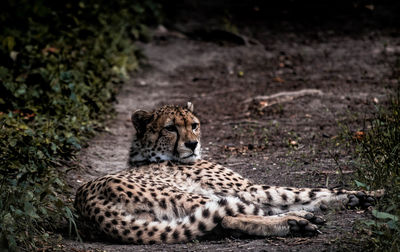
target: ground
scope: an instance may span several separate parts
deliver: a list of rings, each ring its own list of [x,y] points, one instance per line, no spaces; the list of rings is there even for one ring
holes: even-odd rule
[[[237,27],[240,33],[239,40],[244,38],[250,42],[243,45],[229,39],[221,39],[217,33],[201,39],[185,36],[181,33],[158,29],[152,42],[138,45],[148,57],[146,66],[122,87],[115,104],[116,116],[108,122],[107,129],[90,141],[89,145],[79,155],[81,170],[70,171],[67,178],[74,190],[83,183],[96,177],[126,169],[132,129],[130,114],[137,109],[150,109],[165,104],[184,104],[190,100],[202,124],[202,135],[203,157],[224,165],[259,183],[275,185],[304,187],[315,186],[332,188],[343,185],[351,188],[356,164],[348,150],[343,145],[339,145],[344,126],[354,133],[364,129],[363,118],[368,118],[377,103],[383,103],[388,92],[387,88],[397,85],[397,79],[392,75],[394,65],[400,53],[400,37],[390,29],[374,28],[358,30],[357,26],[342,31],[340,25],[329,27],[317,27],[310,32],[299,32],[299,28],[285,24],[291,28],[281,29],[275,27],[251,26],[241,23]],[[100,241],[88,241],[81,243],[66,238],[64,248],[78,251],[93,250],[120,251],[210,251],[239,251],[246,250],[293,251],[338,250],[344,243],[339,241],[351,236],[354,223],[357,219],[371,217],[366,212],[353,210],[329,211],[325,216],[328,221],[321,229],[322,234],[311,238],[290,237],[278,238],[239,239],[230,237],[220,240],[195,241],[187,244],[163,245],[121,245]],[[260,95],[271,95],[286,91],[297,91],[304,89],[317,89],[323,93],[303,96],[260,109],[263,102],[247,102]],[[192,29],[189,24],[180,24],[187,30]]]

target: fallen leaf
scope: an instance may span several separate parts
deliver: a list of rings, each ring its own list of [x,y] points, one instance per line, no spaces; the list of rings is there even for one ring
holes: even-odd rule
[[[274,78],[273,77],[273,81],[280,83],[283,83],[285,81],[283,79],[278,76]]]

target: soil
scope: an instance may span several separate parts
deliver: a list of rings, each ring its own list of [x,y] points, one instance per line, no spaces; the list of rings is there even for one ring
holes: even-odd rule
[[[385,101],[389,88],[398,85],[398,80],[393,74],[393,68],[400,54],[400,30],[372,24],[366,29],[359,30],[359,25],[349,26],[343,31],[341,22],[331,21],[329,27],[316,25],[309,29],[287,20],[267,20],[265,26],[245,18],[235,21],[240,35],[229,34],[228,38],[217,30],[213,33],[207,32],[207,37],[192,35],[198,33],[199,20],[189,20],[187,14],[176,21],[172,29],[166,30],[158,28],[152,42],[138,44],[147,57],[147,65],[122,87],[115,104],[116,115],[109,123],[105,131],[97,135],[79,155],[80,165],[83,169],[70,172],[67,176],[69,182],[74,189],[83,183],[101,175],[126,169],[132,129],[130,114],[137,109],[152,109],[164,104],[184,104],[191,101],[202,124],[203,157],[224,165],[259,183],[285,186],[308,187],[352,187],[357,164],[341,139],[344,133],[352,135],[356,132],[365,130],[363,119],[370,117],[376,105]],[[327,223],[320,229],[322,233],[316,237],[249,238],[240,240],[230,236],[220,240],[195,241],[185,244],[161,245],[121,245],[99,240],[79,242],[66,238],[64,245],[65,250],[86,251],[240,251],[244,250],[269,251],[334,251],[346,247],[356,250],[362,250],[359,246],[346,242],[346,238],[354,236],[353,227],[357,220],[371,217],[367,212],[354,210],[338,210],[325,213]],[[298,91],[304,89],[316,89],[323,93],[300,96],[263,108],[264,100],[252,100],[257,96],[268,96],[281,92]]]

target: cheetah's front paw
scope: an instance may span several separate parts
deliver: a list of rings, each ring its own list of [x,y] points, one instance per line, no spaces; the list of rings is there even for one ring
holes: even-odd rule
[[[290,227],[290,233],[295,235],[310,236],[314,236],[318,234],[320,232],[315,224],[313,224],[309,221],[305,219],[299,219],[301,220],[295,219],[290,219],[289,218],[288,223]]]
[[[383,191],[381,190],[380,190],[372,192],[366,193],[362,191],[356,192],[358,193],[350,194],[348,196],[348,201],[346,205],[346,206],[350,208],[354,208],[359,207],[365,209],[371,206],[375,205],[377,198],[381,197],[383,195]]]

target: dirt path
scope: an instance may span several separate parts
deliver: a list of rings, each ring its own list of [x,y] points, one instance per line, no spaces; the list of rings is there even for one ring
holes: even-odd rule
[[[260,30],[253,36],[261,43],[244,46],[231,45],[222,46],[217,43],[167,36],[142,46],[150,64],[132,80],[125,84],[117,98],[118,102],[115,106],[117,115],[109,124],[108,131],[96,136],[78,156],[84,170],[68,174],[69,182],[76,188],[86,181],[105,174],[125,169],[131,135],[130,113],[140,107],[150,109],[163,104],[181,104],[192,101],[202,122],[203,157],[226,165],[257,182],[286,186],[339,186],[342,181],[349,186],[354,169],[349,155],[342,146],[337,146],[337,137],[340,132],[339,123],[349,125],[349,129],[354,132],[363,128],[361,121],[354,116],[361,118],[373,110],[374,101],[382,101],[387,93],[385,88],[396,84],[397,80],[391,77],[393,65],[400,51],[400,39],[375,31],[352,36],[336,35],[330,31],[322,32],[316,37],[285,32],[278,33]],[[329,222],[320,230],[324,233],[312,238],[289,237],[285,238],[266,238],[237,240],[232,238],[216,241],[204,241],[185,244],[141,246],[109,244],[101,241],[80,243],[69,240],[65,243],[66,249],[120,251],[236,251],[247,250],[296,251],[335,250],[339,244],[334,242],[348,235],[356,219],[366,217],[366,213],[351,211],[341,211],[325,215]],[[247,99],[261,95],[270,95],[285,91],[296,91],[303,89],[317,89],[323,93],[303,96],[259,110],[262,103],[243,103]],[[345,172],[344,179],[337,175],[340,168]]]

